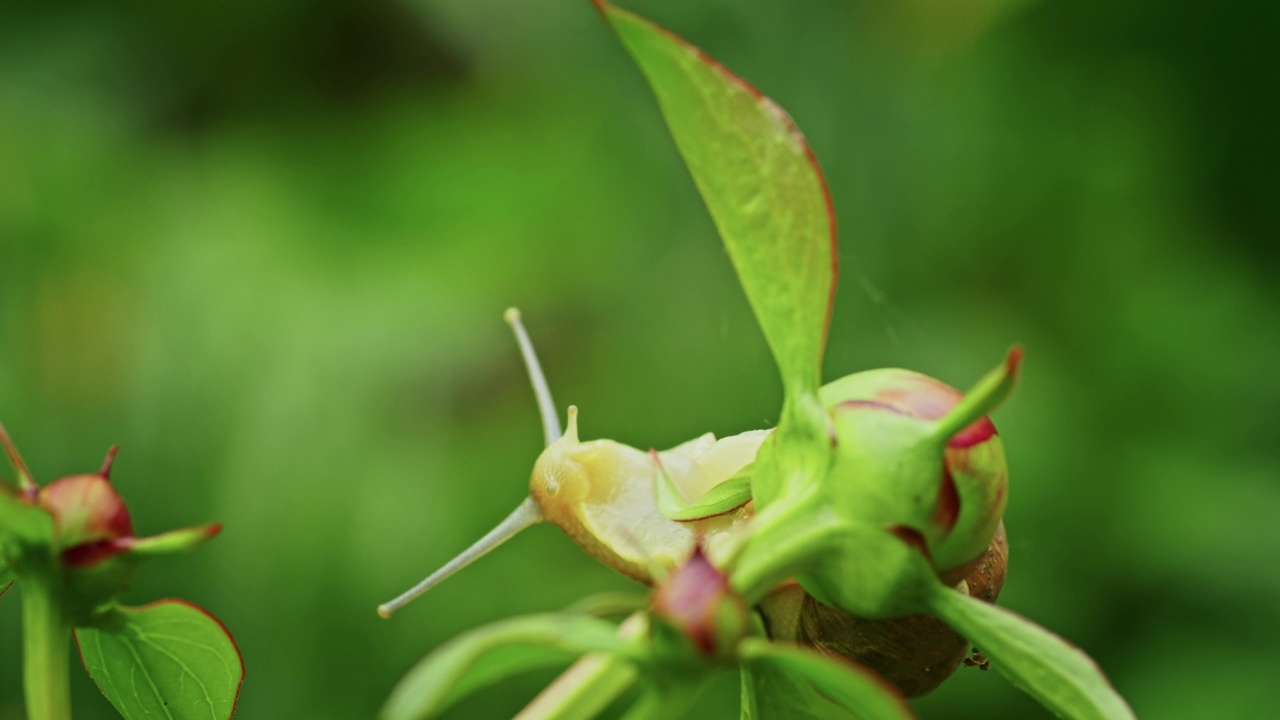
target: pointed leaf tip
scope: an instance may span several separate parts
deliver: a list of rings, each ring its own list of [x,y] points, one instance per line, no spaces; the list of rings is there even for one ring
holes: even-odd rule
[[[205,525],[183,528],[143,538],[131,538],[127,549],[133,554],[140,557],[150,557],[192,551],[218,535],[222,529],[221,523],[211,523]]]
[[[820,383],[822,361],[833,302],[837,269],[837,254],[834,211],[826,181],[811,148],[789,115],[761,92],[697,48],[666,29],[601,0],[595,4],[649,82],[677,146],[714,221],[778,366],[788,395],[815,393]]]

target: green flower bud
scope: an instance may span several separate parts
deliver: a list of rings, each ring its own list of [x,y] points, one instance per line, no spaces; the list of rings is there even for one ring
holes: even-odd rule
[[[919,610],[919,594],[932,573],[950,584],[961,581],[973,568],[996,535],[1006,503],[1007,471],[1003,447],[994,425],[986,415],[1009,394],[1016,378],[1022,350],[1014,347],[1004,362],[966,394],[919,373],[895,369],[874,370],[849,376],[822,388],[820,398],[828,413],[834,450],[827,477],[811,507],[834,514],[844,539],[837,550],[815,560],[815,565],[798,576],[803,586],[821,602],[870,618],[890,617]]]
[[[991,542],[1006,506],[1007,470],[1003,445],[992,421],[984,414],[941,443],[935,433],[937,422],[947,416],[964,397],[961,392],[933,378],[908,370],[880,369],[851,375],[826,387],[821,397],[832,416],[837,435],[837,458],[832,472],[867,480],[844,485],[849,504],[858,514],[858,519],[924,542],[922,548],[940,573],[956,570],[977,559]]]

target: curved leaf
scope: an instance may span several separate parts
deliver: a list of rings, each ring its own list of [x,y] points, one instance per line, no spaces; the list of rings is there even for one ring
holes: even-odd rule
[[[102,693],[125,719],[152,718],[224,720],[233,716],[244,673],[243,661],[231,635],[218,620],[199,607],[182,600],[170,599],[135,608],[121,608],[108,615],[98,626],[77,628],[74,632],[84,666]]]
[[[991,661],[992,666],[1059,716],[1085,720],[1110,720],[1134,718],[1133,711],[1112,686],[1096,663],[1082,651],[1051,632],[1007,610],[945,587],[939,584],[929,597],[929,609],[981,650]]]
[[[594,617],[563,614],[545,614],[512,619],[496,623],[464,633],[445,644],[419,662],[398,684],[381,711],[383,720],[397,720],[428,717],[443,710],[472,692],[516,673],[562,663],[588,652],[624,653],[629,647],[617,634],[617,626]]]
[[[700,498],[690,501],[685,498],[654,453],[657,477],[656,490],[658,510],[669,519],[679,521],[692,521],[711,517],[729,512],[751,500],[752,465],[748,465],[735,475],[714,486]]]
[[[601,0],[595,4],[639,66],[653,90],[676,143],[722,237],[745,292],[777,362],[788,394],[809,393],[818,387],[836,277],[836,248],[834,215],[826,183],[809,146],[789,116],[771,100],[698,49],[663,28]]]
[[[912,710],[900,693],[885,680],[870,670],[852,663],[835,659],[801,647],[770,642],[757,638],[748,638],[741,643],[739,650],[741,659],[758,673],[778,673],[804,679],[828,699],[865,720],[901,720],[915,717]]]

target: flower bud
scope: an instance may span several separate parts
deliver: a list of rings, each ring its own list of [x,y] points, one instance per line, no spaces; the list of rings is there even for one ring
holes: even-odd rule
[[[837,473],[845,466],[857,466],[848,476],[858,479],[848,489],[863,496],[852,504],[866,508],[864,520],[923,536],[925,549],[939,572],[953,570],[976,559],[989,544],[1002,517],[1006,501],[1007,471],[1002,443],[991,420],[983,415],[941,444],[932,433],[936,422],[946,416],[964,396],[958,391],[933,378],[905,370],[888,369],[855,374],[833,384],[824,395],[839,399],[829,404],[838,433]]]
[[[797,495],[790,505],[765,505],[760,516],[773,512],[770,523],[753,538],[757,556],[790,536],[806,538],[806,529],[821,517],[830,527],[826,535],[841,537],[825,551],[814,555],[797,579],[811,595],[826,604],[869,618],[888,618],[922,611],[922,597],[938,577],[951,584],[967,575],[994,537],[1005,507],[1007,478],[1003,447],[988,414],[1013,390],[1022,351],[1015,346],[1003,362],[964,394],[922,374],[896,369],[873,370],[849,376],[825,386],[819,395],[828,415],[831,452],[826,471],[809,495]]]
[[[0,441],[19,476],[19,491],[13,499],[30,509],[40,508],[52,519],[51,528],[46,524],[43,531],[26,533],[23,540],[34,547],[47,546],[59,560],[58,567],[50,571],[61,573],[65,586],[65,612],[75,624],[87,621],[99,607],[113,600],[129,587],[136,573],[138,562],[147,557],[193,549],[221,531],[218,524],[177,530],[147,538],[137,538],[128,508],[110,482],[109,477],[117,448],[111,448],[99,472],[62,478],[42,488],[37,487],[8,436],[0,426]],[[42,555],[49,550],[37,549]]]
[[[749,628],[749,613],[743,598],[730,588],[728,576],[710,562],[699,544],[690,558],[662,582],[654,597],[653,604],[654,615],[665,619],[677,628],[702,655],[723,658],[730,656]]]

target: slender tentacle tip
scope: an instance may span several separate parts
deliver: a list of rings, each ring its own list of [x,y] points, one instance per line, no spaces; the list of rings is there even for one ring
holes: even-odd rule
[[[496,527],[466,550],[399,597],[376,608],[380,617],[388,618],[401,607],[429,590],[450,576],[481,557],[521,531],[544,520],[544,515],[536,500],[530,496]],[[504,312],[504,319],[512,328],[534,390],[542,421],[546,444],[550,445],[564,436],[548,384],[528,335],[522,323],[519,308],[511,307]],[[572,441],[577,442],[577,408],[571,405],[568,409],[568,436]]]
[[[543,514],[533,497],[528,497],[503,521],[471,546],[409,590],[391,601],[378,606],[377,611],[378,615],[387,619],[397,610],[423,594],[460,570],[486,554],[523,530],[544,520]]]
[[[515,336],[533,388],[544,428],[545,444],[550,445],[562,436],[562,431],[548,384],[528,334],[521,321],[521,314],[518,308],[512,307],[505,310],[504,319],[511,327]]]

